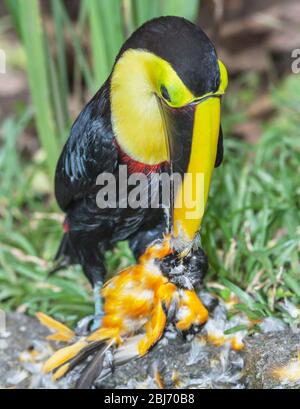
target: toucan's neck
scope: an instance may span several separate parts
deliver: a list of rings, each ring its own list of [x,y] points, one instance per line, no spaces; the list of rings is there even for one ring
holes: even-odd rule
[[[123,152],[135,161],[150,166],[150,167],[159,165],[169,159],[168,152],[167,139],[165,134],[163,121],[158,100],[156,94],[155,78],[153,78],[153,73],[157,71],[153,67],[156,57],[149,53],[138,50],[128,50],[124,54],[117,62],[114,68],[111,78],[111,90],[110,94],[111,106],[111,114],[113,131],[118,144]]]

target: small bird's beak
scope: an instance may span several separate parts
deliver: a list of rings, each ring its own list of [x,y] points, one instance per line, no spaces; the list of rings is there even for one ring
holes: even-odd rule
[[[213,170],[215,166],[220,128],[220,95],[211,95],[194,102],[182,108],[173,109],[165,105],[162,107],[165,120],[167,137],[169,144],[169,155],[173,174],[181,174],[181,181],[177,182],[177,176],[173,177],[175,181],[171,208],[172,212],[171,219],[172,229],[171,233],[175,242],[178,242],[178,247],[183,247],[192,242],[200,228],[207,202]]]

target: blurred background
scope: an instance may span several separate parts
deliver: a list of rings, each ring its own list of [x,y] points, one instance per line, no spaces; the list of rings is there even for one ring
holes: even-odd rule
[[[73,121],[86,103],[107,77],[119,48],[128,35],[144,21],[159,15],[176,15],[185,17],[200,25],[212,39],[230,74],[230,86],[224,102],[223,121],[225,140],[225,159],[223,165],[215,172],[212,191],[202,230],[202,243],[210,259],[211,267],[205,284],[209,290],[227,300],[234,294],[241,300],[234,308],[244,311],[254,320],[264,316],[278,316],[287,321],[300,320],[300,263],[300,75],[292,72],[292,50],[300,48],[300,2],[294,0],[150,0],[1,0],[0,8],[0,134],[0,308],[33,314],[40,309],[68,323],[93,312],[92,293],[79,268],[71,268],[47,278],[61,236],[63,216],[55,204],[53,193],[53,174],[59,154]],[[134,261],[125,241],[105,257],[110,274]]]

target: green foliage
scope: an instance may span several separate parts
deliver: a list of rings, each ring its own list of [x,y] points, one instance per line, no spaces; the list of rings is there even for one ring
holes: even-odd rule
[[[43,31],[38,0],[31,0],[29,7],[27,2],[13,0],[10,5],[11,10],[14,15],[14,19],[18,22],[18,27],[26,51],[28,76],[32,98],[35,110],[36,123],[41,143],[47,155],[47,162],[51,177],[53,177],[56,160],[59,150],[59,146],[56,133],[50,96],[50,84],[48,80],[48,76],[49,62],[46,57],[45,50],[44,32]]]
[[[51,188],[47,181],[39,152],[26,166],[16,150],[17,139],[32,120],[33,114],[31,109],[25,112],[19,119],[10,118],[5,121],[1,128],[1,135],[0,172],[1,176],[0,195],[0,213],[2,219],[0,229],[0,308],[9,309],[14,309],[18,308],[31,314],[39,310],[52,311],[57,316],[71,321],[92,311],[92,305],[86,283],[80,271],[73,269],[64,272],[59,276],[48,278],[47,273],[52,265],[44,260],[52,260],[55,253],[61,233],[61,216],[54,212],[53,202],[49,202],[49,192]]]
[[[135,25],[138,26],[150,19],[158,16],[171,15],[181,16],[186,18],[192,21],[195,21],[199,7],[200,7],[200,1],[196,0],[188,0],[190,1],[182,0],[153,0],[149,1],[141,0],[133,0],[132,3],[134,19],[135,19]]]

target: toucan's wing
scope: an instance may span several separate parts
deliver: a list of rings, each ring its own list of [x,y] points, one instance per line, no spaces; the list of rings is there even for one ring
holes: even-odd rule
[[[224,152],[223,143],[223,133],[222,128],[220,125],[220,129],[218,141],[217,152],[215,166],[216,167],[220,166],[223,160],[223,150]]]
[[[72,128],[71,133],[64,147],[56,168],[55,183],[55,193],[57,201],[62,210],[66,211],[72,202],[79,200],[86,196],[96,185],[96,180],[98,175],[104,172],[113,172],[116,165],[118,156],[116,147],[113,142],[113,136],[110,124],[110,113],[107,105],[108,91],[104,86],[96,95],[84,109],[75,122]]]

